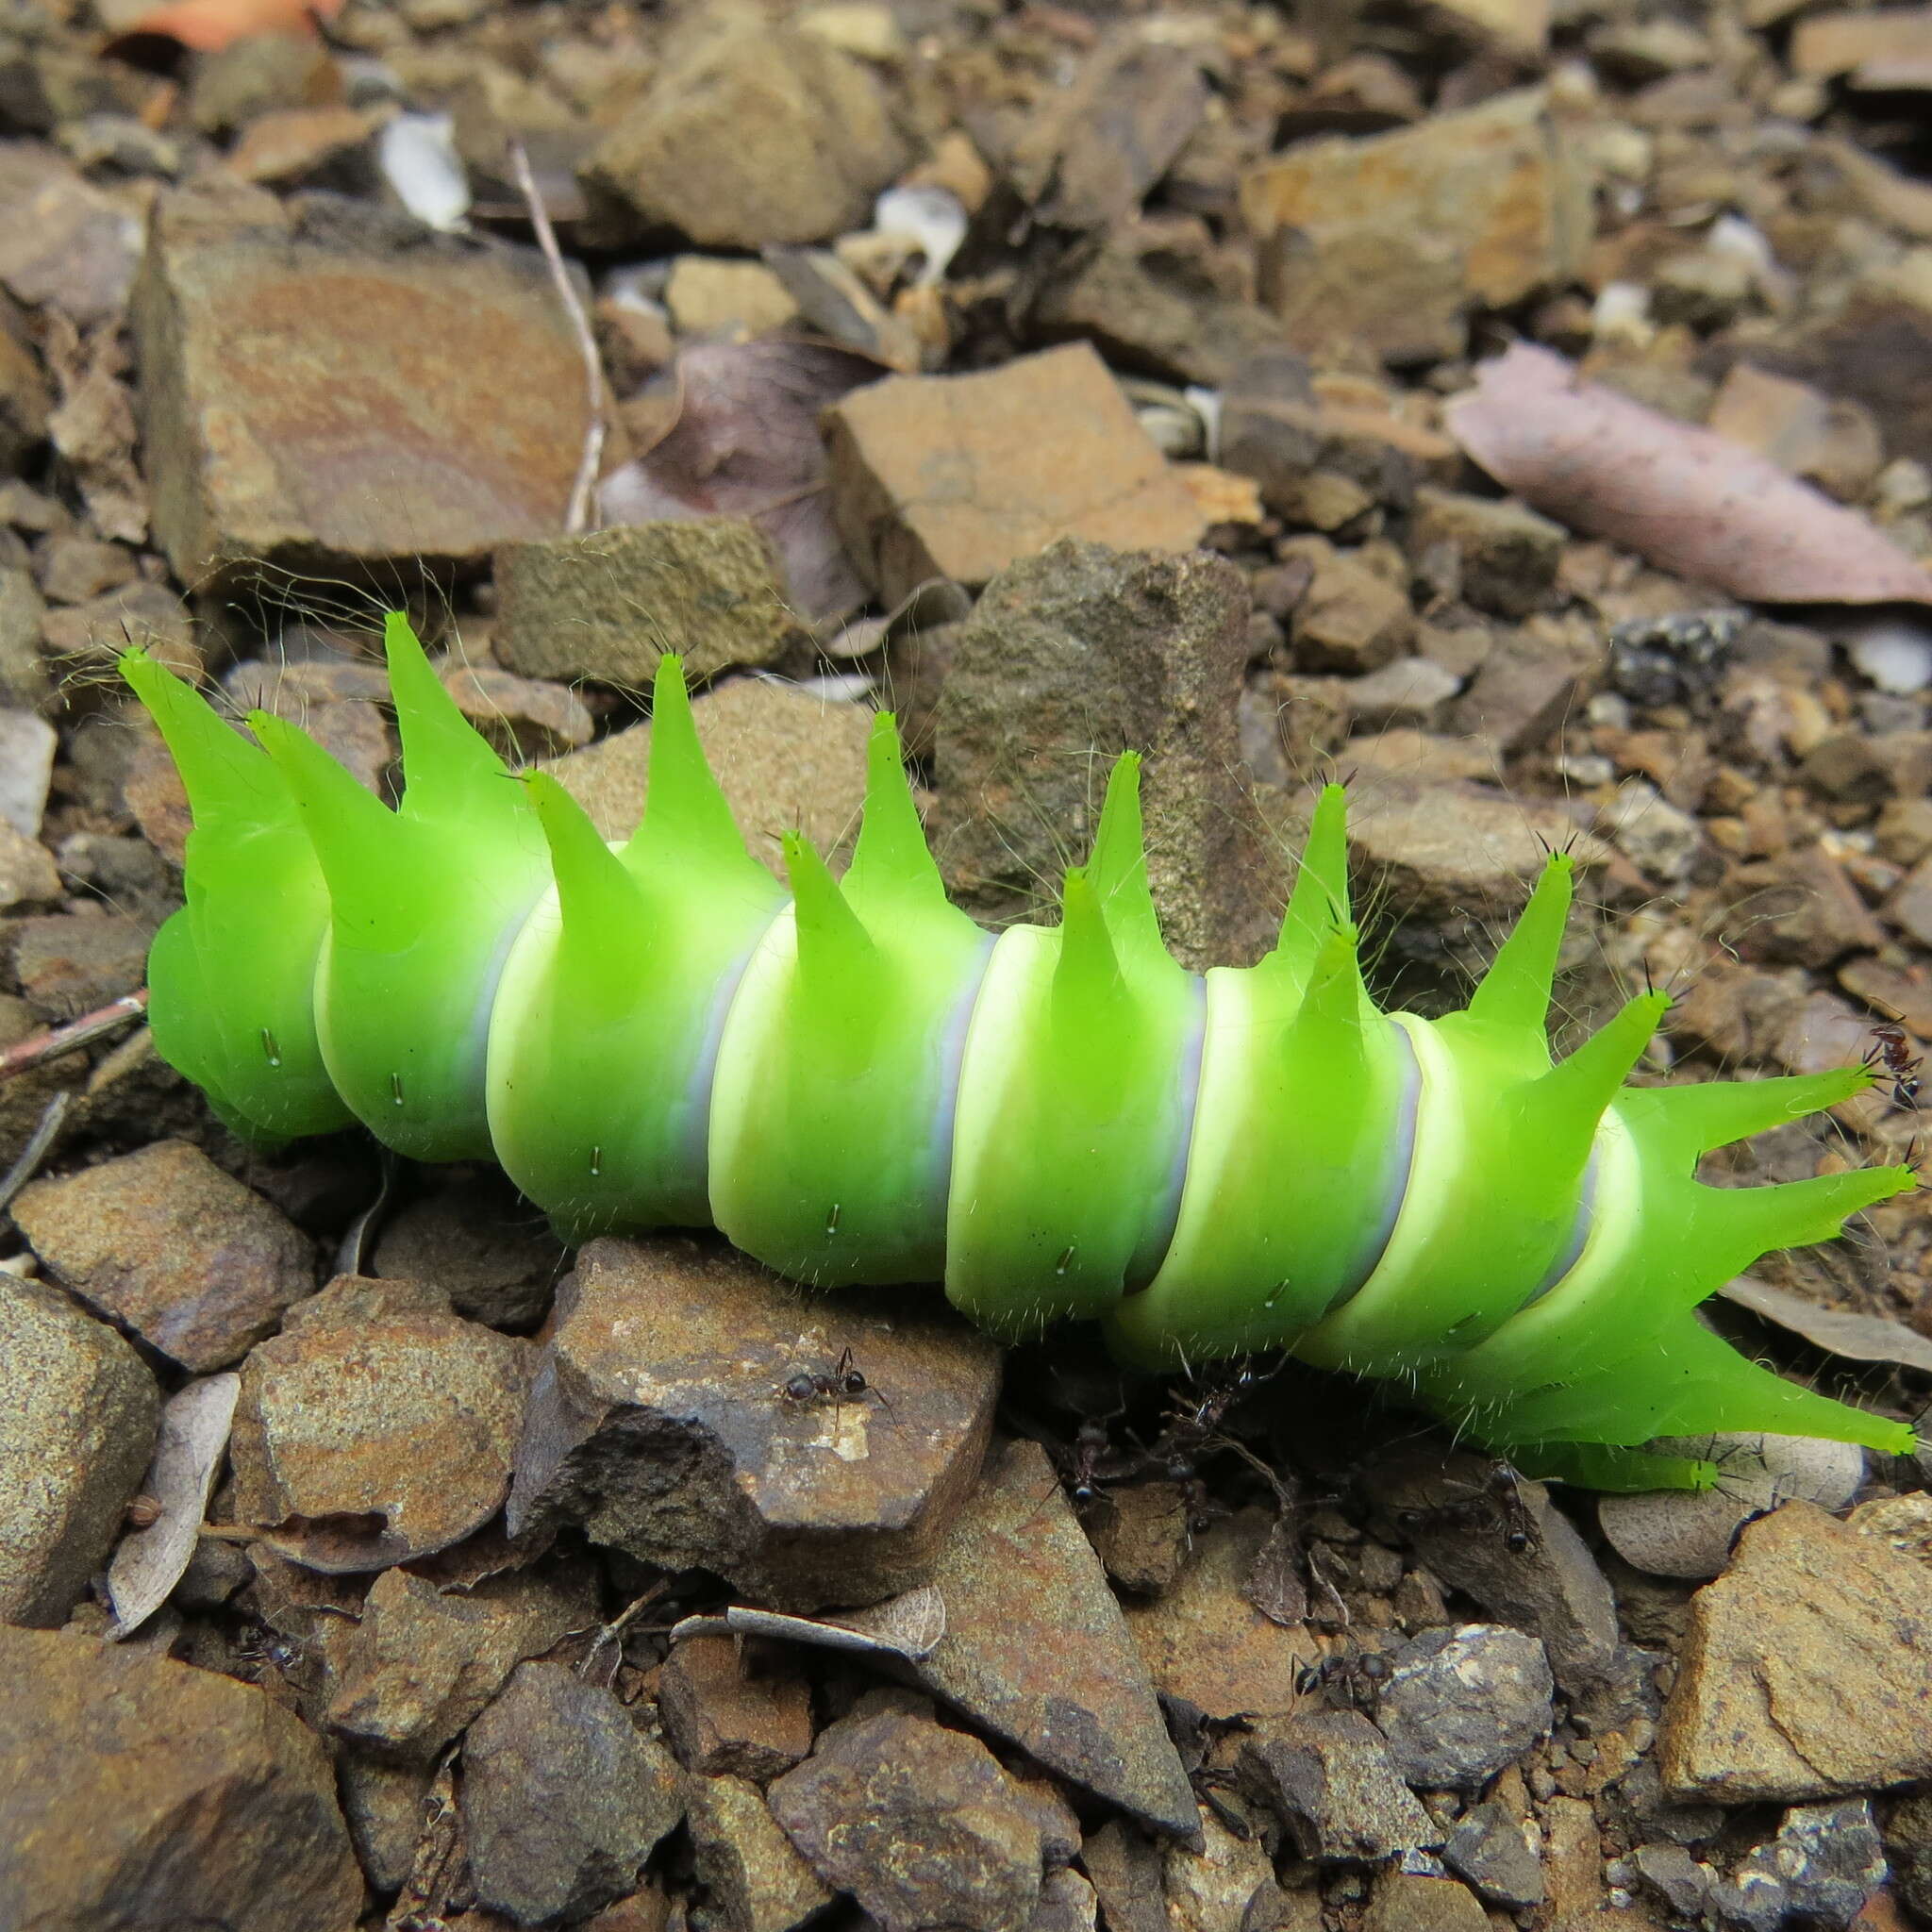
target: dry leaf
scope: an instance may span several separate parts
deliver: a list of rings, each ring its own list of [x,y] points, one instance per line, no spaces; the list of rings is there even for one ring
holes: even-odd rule
[[[915,1662],[930,1655],[946,1633],[944,1598],[935,1586],[924,1586],[839,1619],[810,1619],[743,1607],[731,1607],[721,1616],[700,1616],[683,1620],[671,1633],[674,1643],[686,1636],[708,1634],[753,1635],[862,1655],[890,1656]]]
[[[316,21],[331,19],[340,11],[344,0],[175,0],[138,16],[104,50],[111,55],[140,35],[172,39],[184,46],[201,52],[216,52],[239,41],[256,36],[313,34]]]
[[[1824,1309],[1808,1300],[1746,1276],[1740,1276],[1720,1291],[1724,1298],[1797,1336],[1824,1352],[1853,1361],[1884,1363],[1932,1373],[1932,1341],[1890,1318]]]
[[[697,344],[680,354],[672,373],[677,404],[666,433],[642,454],[604,479],[599,495],[607,525],[724,515],[750,517],[764,529],[781,556],[792,606],[813,624],[835,623],[867,600],[833,525],[819,418],[824,407],[885,373],[875,361],[851,351],[825,344],[767,337],[748,342]]]
[[[185,1572],[198,1543],[204,1513],[225,1451],[240,1387],[240,1374],[225,1372],[189,1382],[163,1407],[153,1462],[142,1490],[159,1505],[159,1514],[150,1525],[125,1534],[112,1555],[108,1574],[108,1594],[117,1619],[108,1634],[116,1640],[127,1637],[158,1610]]]
[[[1572,364],[1547,349],[1521,343],[1478,369],[1476,388],[1456,398],[1445,410],[1447,425],[1467,454],[1528,503],[1576,529],[1615,541],[1674,575],[1716,587],[1740,597],[1772,603],[1932,602],[1932,575],[1895,547],[1863,518],[1715,433],[1670,418],[1581,376]]]

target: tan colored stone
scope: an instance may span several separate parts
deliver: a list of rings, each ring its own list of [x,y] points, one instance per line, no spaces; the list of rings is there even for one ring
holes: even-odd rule
[[[701,246],[748,248],[815,242],[865,224],[874,195],[892,179],[908,158],[880,83],[865,66],[820,39],[741,11],[704,9],[673,46],[650,91],[605,136],[583,169],[584,182],[608,216],[634,229],[671,225]]]
[[[284,184],[298,181],[363,146],[375,133],[379,117],[341,104],[317,107],[283,109],[264,114],[251,122],[227,158],[226,167],[242,180],[261,184]]]
[[[1314,570],[1308,587],[1293,609],[1290,629],[1299,669],[1357,675],[1387,665],[1412,644],[1417,625],[1407,594],[1351,556],[1313,538],[1297,554],[1305,555]]]
[[[1932,1775],[1932,1570],[1807,1504],[1792,1502],[1744,1528],[1728,1572],[1691,1600],[1688,1637],[1658,1736],[1658,1765],[1670,1795],[1686,1800],[1802,1802],[1880,1789]]]
[[[1812,387],[1740,363],[1733,366],[1713,402],[1707,426],[1792,473],[1813,481],[1842,501],[1857,500],[1871,488],[1885,461],[1884,446],[1875,419],[1860,403],[1830,398]]]
[[[1261,242],[1263,293],[1299,345],[1314,351],[1352,342],[1398,361],[1454,356],[1465,348],[1465,315],[1473,305],[1504,306],[1574,274],[1591,233],[1590,168],[1550,111],[1542,90],[1524,90],[1501,95],[1471,110],[1434,116],[1416,127],[1358,140],[1328,139],[1303,143],[1250,171],[1241,187],[1242,214]]]
[[[62,891],[59,874],[51,854],[36,840],[27,837],[0,817],[0,910],[9,910],[24,904],[58,899]]]
[[[1020,358],[991,372],[955,376],[894,377],[856,391],[827,411],[835,512],[841,533],[860,570],[891,604],[936,575],[975,587],[1064,535],[1126,549],[1189,551],[1206,527],[1200,509],[1139,422],[1098,355],[1083,342]]]
[[[1902,63],[1932,67],[1932,7],[1861,9],[1814,15],[1800,22],[1793,31],[1790,56],[1792,69],[1798,75],[1824,80],[1850,74],[1870,80],[1860,70],[1896,68]]]
[[[697,1874],[730,1932],[789,1932],[832,1902],[833,1894],[795,1848],[774,1818],[757,1786],[735,1776],[710,1776],[691,1778],[686,1786],[688,1817]]]
[[[782,1669],[753,1673],[742,1645],[734,1638],[701,1634],[675,1642],[660,1672],[658,1702],[666,1734],[681,1763],[689,1770],[709,1775],[729,1774],[764,1782],[802,1760],[810,1748],[812,1730],[809,1689],[803,1678]]]
[[[785,326],[798,318],[798,307],[775,274],[761,262],[688,255],[675,258],[663,299],[678,330],[686,335],[756,335]]]

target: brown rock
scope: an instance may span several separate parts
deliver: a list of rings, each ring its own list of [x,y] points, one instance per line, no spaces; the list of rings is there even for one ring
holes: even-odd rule
[[[1567,536],[1562,526],[1521,505],[1424,487],[1419,493],[1410,534],[1410,550],[1418,557],[1439,543],[1448,545],[1456,556],[1462,596],[1476,608],[1509,618],[1526,617],[1551,600]]]
[[[758,335],[796,321],[799,308],[773,270],[760,262],[686,255],[675,260],[663,299],[678,330],[685,335]]]
[[[761,1785],[803,1759],[811,1747],[812,1728],[809,1689],[801,1676],[770,1668],[753,1671],[753,1657],[736,1638],[698,1634],[675,1643],[659,1673],[658,1706],[667,1737],[681,1764],[689,1771],[713,1776],[726,1774]]]
[[[462,1174],[400,1208],[385,1224],[375,1248],[374,1271],[378,1276],[430,1281],[446,1292],[457,1313],[490,1326],[516,1330],[533,1327],[549,1307],[553,1284],[564,1270],[564,1251],[546,1228],[533,1221],[528,1206],[499,1174]]]
[[[521,764],[541,757],[555,756],[589,742],[596,730],[591,711],[575,692],[559,684],[525,678],[494,667],[464,665],[442,670],[441,680],[461,711],[508,761]]]
[[[834,1896],[785,1834],[757,1786],[733,1776],[698,1776],[686,1783],[688,1821],[697,1875],[730,1932],[788,1932],[828,1905]]]
[[[280,1528],[278,1543],[312,1570],[347,1573],[376,1569],[444,1549],[483,1525],[503,1505],[525,1400],[530,1347],[454,1315],[441,1292],[425,1285],[342,1276],[292,1312],[284,1333],[258,1345],[246,1361],[231,1446],[237,1514],[243,1522]]]
[[[1474,305],[1504,306],[1573,275],[1592,231],[1590,170],[1550,114],[1541,90],[1499,94],[1476,108],[1434,116],[1419,126],[1357,141],[1334,139],[1305,142],[1252,170],[1241,186],[1241,211],[1262,245],[1262,291],[1299,347],[1317,351],[1340,341],[1362,344],[1394,362],[1459,355],[1465,344],[1465,314]]]
[[[1122,1589],[1138,1595],[1158,1596],[1171,1588],[1180,1574],[1191,1541],[1189,1495],[1180,1484],[1165,1481],[1141,1483],[1101,1492],[1086,1513],[1088,1533],[1109,1576]]]
[[[1885,1788],[1932,1775],[1932,1737],[1924,1719],[1932,1699],[1932,1570],[1806,1503],[1791,1503],[1745,1527],[1726,1575],[1700,1590],[1691,1601],[1689,1634],[1659,1733],[1658,1762],[1668,1793],[1679,1800],[1801,1802]]]
[[[1361,1862],[1440,1846],[1445,1838],[1396,1774],[1386,1744],[1373,1724],[1357,1710],[1313,1711],[1241,1745],[1241,1769],[1243,1786],[1280,1817],[1302,1856],[1322,1861]]]
[[[280,1212],[185,1141],[166,1141],[61,1179],[35,1183],[23,1191],[13,1209],[20,1226],[52,1273],[93,1307],[195,1374],[235,1364],[255,1342],[275,1332],[286,1309],[314,1290],[315,1269],[312,1244]]]
[[[1793,33],[1790,58],[1794,72],[1808,78],[1831,78],[1850,74],[1865,86],[1924,85],[1923,75],[1932,67],[1932,8],[1894,8],[1876,15],[1857,10],[1817,14],[1799,23]]]
[[[934,1651],[911,1666],[920,1682],[989,1731],[1009,1740],[1058,1775],[1169,1833],[1191,1837],[1198,1822],[1193,1794],[1160,1716],[1153,1684],[1102,1570],[1042,1450],[1024,1440],[1000,1447],[932,1568],[931,1580],[946,1603],[946,1631]]]
[[[582,450],[583,370],[540,257],[440,242],[383,254],[349,239],[309,238],[273,198],[248,190],[222,202],[184,192],[162,198],[132,313],[142,373],[141,409],[156,531],[179,578],[199,584],[211,571],[247,563],[341,571],[398,557],[479,561],[499,544],[545,534],[560,524]]]
[[[54,399],[40,361],[29,343],[22,317],[9,301],[0,297],[0,472],[16,471],[48,434]]]
[[[56,1626],[64,1620],[106,1558],[153,1450],[160,1399],[153,1376],[129,1344],[52,1287],[10,1277],[0,1282],[0,1374],[10,1393],[0,1412],[0,1621]]]
[[[1481,1905],[1466,1887],[1453,1879],[1416,1874],[1391,1870],[1377,1875],[1370,1905],[1362,1922],[1363,1932],[1488,1932],[1490,1921]]]
[[[1256,478],[1267,507],[1291,524],[1334,531],[1376,506],[1406,510],[1413,500],[1419,468],[1446,461],[1454,453],[1446,441],[1367,402],[1342,403],[1315,393],[1247,393],[1237,388],[1224,396],[1219,458],[1228,469]]]
[[[1885,913],[1889,922],[1922,946],[1932,948],[1932,857],[1918,863],[1886,903]]]
[[[834,507],[840,532],[858,568],[890,605],[929,577],[945,576],[974,587],[1065,535],[1130,549],[1186,551],[1202,536],[1205,521],[1091,347],[1078,342],[1029,356],[985,373],[956,376],[891,377],[852,392],[826,412]]]
[[[1885,931],[1831,852],[1815,842],[1775,859],[1736,868],[1725,881],[1725,895],[1749,914],[1737,932],[1738,956],[1754,961],[1791,962],[1824,972],[1851,952],[1877,952],[1886,942]]]
[[[1884,442],[1873,413],[1858,402],[1832,399],[1810,386],[1738,362],[1731,367],[1712,405],[1707,426],[1791,473],[1813,481],[1843,502],[1864,497],[1885,462]]]
[[[500,553],[495,566],[500,615],[493,648],[504,666],[531,677],[568,681],[581,678],[647,690],[658,658],[668,651],[684,657],[688,678],[703,682],[730,665],[761,665],[772,661],[798,633],[786,603],[770,542],[749,520],[720,517],[651,523],[516,544]]]
[[[1250,1904],[1275,1891],[1274,1864],[1258,1832],[1234,1832],[1215,1812],[1203,1806],[1200,1815],[1201,1848],[1171,1843],[1163,1849],[1162,1885],[1168,1922],[1174,1932],[1242,1932]]]
[[[491,1701],[518,1663],[551,1649],[570,1630],[596,1623],[594,1580],[579,1566],[554,1564],[486,1578],[466,1589],[441,1587],[427,1577],[392,1568],[378,1576],[364,1602],[359,1623],[335,1659],[338,1674],[325,1720],[331,1730],[383,1757],[427,1763]]]
[[[771,244],[808,242],[865,225],[874,195],[896,175],[907,158],[882,90],[867,68],[815,37],[745,14],[713,8],[674,44],[650,90],[604,137],[584,166],[583,180],[609,224],[627,230],[675,227],[701,246],[755,249]]]
[[[944,1927],[969,1932],[1024,1932],[1040,1891],[1042,1849],[1035,1818],[991,1754],[977,1740],[907,1709],[888,1707],[874,1714],[855,1714],[826,1728],[808,1760],[774,1783],[769,1795],[772,1810],[789,1837],[828,1887],[851,1893],[885,1932],[921,1932]]]
[[[90,185],[73,166],[43,142],[0,142],[0,201],[11,213],[0,244],[0,283],[27,307],[51,306],[83,326],[118,319],[125,305],[141,251],[141,223],[133,208]]]
[[[338,104],[319,107],[283,109],[260,115],[248,125],[227,157],[226,167],[242,181],[284,187],[307,180],[345,160],[371,141],[380,122],[369,111]]]
[[[52,855],[37,841],[22,833],[4,818],[0,818],[0,912],[26,904],[42,903],[59,898],[63,890],[60,875]]]
[[[73,1020],[142,985],[153,924],[130,915],[112,913],[48,914],[19,921],[8,936],[13,971],[25,998],[50,1023]]]
[[[223,1926],[244,1932],[353,1932],[365,1894],[336,1798],[334,1772],[320,1741],[264,1691],[216,1674],[75,1635],[0,1627],[0,1890],[12,1924],[53,1932],[90,1932],[113,1925]]]
[[[1038,913],[1042,881],[1056,878],[1070,854],[1084,854],[1097,818],[1107,759],[1128,747],[1144,751],[1142,791],[1150,877],[1168,945],[1192,969],[1253,960],[1274,941],[1281,862],[1241,778],[1238,712],[1247,657],[1247,595],[1238,572],[1222,558],[1119,555],[1100,545],[1066,541],[1001,574],[954,636],[939,718],[934,848],[954,897],[989,923]],[[1028,728],[1017,738],[1012,721],[1024,715]]]
[[[1242,1591],[1273,1522],[1268,1512],[1251,1507],[1198,1536],[1177,1584],[1154,1605],[1128,1609],[1128,1626],[1159,1692],[1195,1705],[1211,1717],[1226,1718],[1241,1712],[1287,1715],[1297,1703],[1295,1684],[1301,1668],[1320,1656],[1302,1626],[1283,1627],[1260,1613]]]
[[[1086,1836],[1081,1851],[1082,1862],[1090,1875],[1108,1932],[1171,1932],[1161,1890],[1163,1848],[1116,1817]]]
[[[806,690],[774,681],[745,677],[699,695],[691,708],[700,741],[753,854],[783,877],[782,834],[794,829],[804,833],[822,855],[835,856],[855,837],[864,792],[865,750],[874,713],[862,705],[831,703]],[[626,840],[641,820],[646,796],[650,724],[630,726],[551,767],[608,839]]]
[[[1492,772],[1508,757],[1541,747],[1575,710],[1601,670],[1606,653],[1596,636],[1540,619],[1494,643],[1486,653],[1469,686],[1450,712],[1450,725],[1482,741],[1489,750]]]
[[[1314,569],[1309,585],[1295,607],[1290,632],[1300,670],[1360,674],[1387,664],[1406,651],[1413,641],[1417,626],[1405,592],[1356,559],[1317,539],[1295,540]]]
[[[997,1387],[998,1350],[948,1315],[930,1294],[881,1294],[805,1304],[795,1289],[727,1248],[668,1239],[591,1241],[583,1248],[534,1389],[509,1508],[511,1531],[558,1521],[580,1523],[591,1539],[667,1567],[707,1566],[775,1608],[872,1603],[927,1580],[935,1554],[979,1468]],[[800,1368],[830,1367],[849,1346],[877,1397],[822,1404],[787,1402],[781,1391]]]
[[[370,1884],[380,1892],[394,1893],[409,1876],[423,1826],[431,1776],[423,1767],[389,1764],[345,1752],[336,1759],[341,1807],[358,1859]]]
[[[614,1694],[559,1663],[527,1662],[519,1666],[505,1690],[469,1729],[463,1755],[462,1806],[469,1859],[478,1902],[521,1925],[581,1918],[633,1892],[645,1859],[683,1815],[677,1771],[665,1748],[642,1736]]]

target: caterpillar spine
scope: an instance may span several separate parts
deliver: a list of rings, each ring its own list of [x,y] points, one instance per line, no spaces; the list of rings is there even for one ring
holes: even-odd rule
[[[1783,1381],[1695,1323],[1696,1305],[1765,1251],[1832,1238],[1851,1214],[1915,1185],[1908,1168],[1884,1166],[1747,1191],[1698,1184],[1699,1156],[1869,1088],[1871,1067],[1760,1081],[1635,1090],[1625,1084],[1670,1003],[1647,991],[1560,1062],[1550,1056],[1546,1013],[1573,891],[1572,861],[1555,855],[1465,1010],[1436,1021],[1378,1010],[1364,983],[1347,889],[1344,791],[1323,791],[1276,946],[1257,966],[1190,974],[1166,953],[1147,880],[1134,754],[1115,763],[1090,859],[1067,871],[1060,924],[985,932],[949,901],[925,842],[890,715],[873,726],[862,829],[842,879],[796,834],[784,839],[784,887],[749,855],[698,743],[677,660],[658,664],[644,823],[613,847],[553,776],[511,774],[457,709],[404,619],[391,617],[385,642],[408,788],[391,811],[292,724],[256,712],[251,745],[179,679],[137,651],[122,667],[173,749],[193,810],[182,908],[156,937],[149,968],[155,1044],[239,1133],[272,1141],[361,1123],[396,1151],[422,1160],[493,1158],[572,1241],[601,1232],[710,1224],[755,1258],[811,1285],[934,1280],[974,1320],[1008,1333],[1069,1316],[1099,1318],[1122,1356],[1158,1365],[1283,1345],[1309,1363],[1383,1379],[1524,1467],[1605,1487],[1702,1486],[1710,1465],[1645,1451],[1653,1437],[1761,1428],[1909,1451],[1913,1430]]]

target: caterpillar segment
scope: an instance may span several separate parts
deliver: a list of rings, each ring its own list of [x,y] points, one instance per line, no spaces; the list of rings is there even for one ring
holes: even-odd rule
[[[1694,1177],[1702,1154],[1851,1098],[1874,1080],[1865,1066],[1792,1078],[1650,1089],[1625,1085],[1669,1004],[1646,992],[1561,1061],[1551,1058],[1547,1011],[1574,886],[1571,859],[1556,855],[1465,1010],[1436,1020],[1379,1011],[1365,984],[1349,901],[1343,789],[1323,791],[1275,948],[1256,966],[1190,974],[1164,949],[1143,858],[1136,755],[1114,765],[1091,858],[1066,874],[1060,924],[984,931],[948,900],[924,840],[890,715],[873,725],[862,828],[842,879],[801,836],[784,840],[784,884],[749,855],[698,743],[677,659],[658,665],[645,811],[635,837],[611,846],[554,777],[508,772],[451,700],[403,618],[390,618],[385,642],[408,787],[391,811],[291,724],[254,713],[252,744],[162,665],[133,652],[122,667],[175,754],[192,808],[183,907],[157,935],[149,968],[155,1044],[236,1131],[270,1142],[360,1123],[396,1151],[425,1161],[492,1157],[572,1242],[604,1232],[709,1224],[772,1269],[815,1286],[936,1280],[970,1317],[1006,1335],[1093,1317],[1123,1358],[1159,1367],[1282,1346],[1310,1364],[1393,1382],[1453,1427],[1530,1470],[1607,1489],[1704,1486],[1710,1464],[1646,1450],[1656,1437],[1770,1429],[1908,1453],[1913,1430],[1783,1380],[1698,1324],[1697,1305],[1766,1251],[1832,1239],[1851,1215],[1915,1185],[1908,1168],[1881,1166],[1761,1189],[1710,1189]]]

